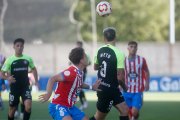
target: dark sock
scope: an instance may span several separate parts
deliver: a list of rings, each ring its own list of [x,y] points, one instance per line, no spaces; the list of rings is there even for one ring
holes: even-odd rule
[[[127,116],[120,116],[119,119],[122,120],[129,120],[129,117]]]
[[[31,113],[30,111],[30,113],[25,111],[24,110],[24,115],[23,120],[29,120]]]
[[[11,116],[10,118],[8,114],[8,120],[14,120],[14,117],[11,118]]]
[[[94,116],[89,119],[90,120],[96,120]]]

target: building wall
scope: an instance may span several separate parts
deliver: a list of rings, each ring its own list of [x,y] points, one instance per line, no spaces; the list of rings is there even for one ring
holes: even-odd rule
[[[150,71],[152,75],[179,75],[180,73],[180,61],[179,63],[180,57],[180,43],[176,43],[176,44],[172,46],[167,43],[139,43],[138,50],[138,54],[143,56],[146,58]],[[24,53],[29,55],[33,58],[38,70],[40,75],[50,75],[58,72],[66,68],[69,64],[68,55],[70,51],[74,46],[75,48],[75,43],[63,43],[59,44],[25,44]],[[93,56],[94,52],[92,44],[86,44],[88,43],[84,44],[84,47],[86,51],[89,55],[91,59],[92,62],[93,60]],[[14,53],[12,45],[6,44],[6,46],[4,50],[5,55],[8,56]],[[123,50],[126,55],[128,54],[127,47],[127,43],[118,43],[116,46]],[[94,75],[97,73],[93,70],[93,66],[92,64],[88,67],[88,71],[89,75]],[[101,46],[101,43],[96,46]]]

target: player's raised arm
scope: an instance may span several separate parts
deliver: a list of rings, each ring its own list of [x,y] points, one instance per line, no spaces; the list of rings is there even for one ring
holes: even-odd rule
[[[45,102],[48,101],[51,96],[53,89],[54,83],[57,82],[63,81],[63,79],[61,75],[59,74],[52,76],[48,81],[46,89],[46,93],[39,96],[39,98],[41,102]]]

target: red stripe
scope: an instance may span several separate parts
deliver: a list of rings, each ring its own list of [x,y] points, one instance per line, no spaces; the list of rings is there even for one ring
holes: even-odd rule
[[[138,86],[139,84],[138,88],[138,92],[139,92],[141,88],[140,89],[141,84],[140,86],[140,80],[141,80],[140,76],[141,72],[140,74],[141,70],[141,67],[139,66],[138,70]],[[139,64],[140,66],[140,56],[138,56],[138,66]]]
[[[136,56],[133,62],[134,66],[134,73],[136,73]],[[137,79],[134,79],[134,83],[135,83],[134,87],[134,91],[133,92],[137,91],[136,90],[137,83],[136,85],[136,83]]]
[[[128,59],[129,67],[129,74],[131,71],[131,64],[129,60]],[[132,92],[132,85],[130,85],[130,92]],[[131,84],[132,81],[129,76],[130,82]]]

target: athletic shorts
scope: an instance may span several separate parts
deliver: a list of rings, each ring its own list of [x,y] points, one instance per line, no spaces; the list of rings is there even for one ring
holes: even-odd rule
[[[119,90],[117,88],[117,90],[110,94],[111,93],[105,92],[101,92],[103,91],[97,92],[98,101],[97,102],[97,108],[100,112],[107,113],[111,110],[112,106],[116,106],[116,105],[121,103],[124,102],[124,98],[123,98],[122,94],[119,94]]]
[[[126,102],[129,108],[130,107],[134,107],[138,109],[139,110],[140,110],[142,106],[143,95],[142,91],[141,93],[132,93],[124,92],[123,95]]]
[[[63,117],[67,116],[71,116],[73,120],[81,120],[85,117],[85,113],[81,111],[75,106],[73,106],[70,108],[63,106],[62,106],[58,104],[56,104],[50,103],[49,106],[49,113],[54,120],[62,120],[63,118]]]
[[[9,105],[12,106],[18,106],[20,98],[21,97],[23,102],[28,99],[32,100],[31,91],[29,87],[29,86],[26,87],[20,90],[19,89],[15,90],[11,90],[9,94]]]

